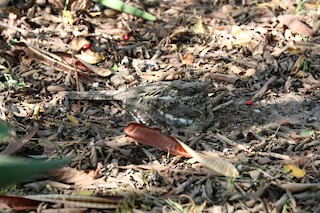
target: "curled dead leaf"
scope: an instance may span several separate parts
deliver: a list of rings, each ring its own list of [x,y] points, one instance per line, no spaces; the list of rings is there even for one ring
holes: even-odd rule
[[[106,77],[111,75],[113,72],[108,68],[101,68],[86,62],[80,59],[77,59],[90,70],[98,75],[102,77]]]
[[[90,64],[95,64],[100,62],[104,60],[105,58],[103,54],[101,53],[94,52],[89,49],[86,50],[81,52],[81,54],[79,54],[75,55],[75,57]]]
[[[230,163],[218,157],[207,154],[200,153],[192,149],[188,146],[182,142],[172,137],[161,134],[159,131],[137,123],[131,123],[126,126],[124,130],[127,135],[132,138],[144,144],[152,146],[162,150],[170,152],[172,154],[178,155],[186,157],[192,157],[198,161],[201,164],[206,167],[210,170],[216,173],[229,177],[235,177],[239,176],[237,169]]]
[[[185,149],[172,137],[161,134],[158,130],[150,128],[146,126],[136,123],[131,123],[124,128],[124,132],[130,137],[144,144],[152,146],[157,148],[161,150],[170,152],[172,154],[181,156],[186,157],[191,157],[191,155],[185,151]]]
[[[77,37],[79,38],[74,38],[69,44],[70,49],[77,52],[82,49],[83,46],[86,45],[90,45],[90,42],[86,39],[82,37]]]
[[[283,169],[287,172],[291,172],[289,174],[293,177],[300,178],[304,177],[306,173],[304,169],[301,169],[294,165],[290,164],[285,164],[287,165],[283,165]]]

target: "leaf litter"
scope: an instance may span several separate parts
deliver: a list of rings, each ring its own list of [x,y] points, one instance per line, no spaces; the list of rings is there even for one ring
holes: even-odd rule
[[[319,29],[319,12],[311,1],[298,6],[295,1],[248,2],[237,4],[225,1],[161,1],[144,9],[157,16],[157,22],[146,21],[125,13],[120,13],[107,17],[103,7],[93,6],[93,2],[80,6],[75,1],[67,5],[67,11],[63,11],[64,5],[59,1],[51,1],[47,4],[38,0],[33,6],[25,2],[19,2],[16,8],[9,3],[1,14],[0,89],[0,118],[9,121],[15,133],[16,139],[6,138],[1,145],[0,152],[8,152],[8,144],[17,147],[9,153],[36,158],[57,158],[63,156],[73,158],[70,165],[50,174],[43,181],[52,181],[52,187],[40,183],[32,192],[22,184],[17,186],[26,196],[34,194],[42,195],[53,194],[75,195],[79,190],[90,190],[92,196],[121,196],[124,200],[116,205],[109,205],[121,212],[162,212],[187,211],[192,212],[297,211],[314,212],[319,211],[319,116]],[[208,96],[220,96],[213,110],[215,119],[211,126],[199,132],[184,128],[169,128],[161,123],[147,125],[181,142],[196,152],[209,153],[235,167],[240,177],[230,178],[213,174],[199,163],[187,160],[183,157],[168,154],[156,135],[145,143],[154,147],[139,144],[125,136],[124,127],[143,118],[123,106],[123,99],[105,99],[103,90],[110,94],[122,91],[133,90],[127,97],[152,98],[156,93],[134,90],[155,82],[172,82],[177,80],[210,82]],[[141,1],[129,1],[130,5],[141,8],[147,5]],[[10,45],[11,38],[19,40],[19,45]],[[88,92],[99,94],[99,98],[91,99]],[[41,206],[42,210],[61,207]],[[188,107],[195,112],[199,111],[196,106]],[[70,186],[54,184],[54,180]],[[12,189],[8,195],[19,194]],[[82,94],[71,98],[67,94]],[[167,116],[168,120],[175,119],[174,115]],[[30,131],[37,123],[37,131]],[[87,204],[86,208],[96,208]],[[13,77],[8,81],[7,75]],[[22,145],[15,141],[23,141]]]

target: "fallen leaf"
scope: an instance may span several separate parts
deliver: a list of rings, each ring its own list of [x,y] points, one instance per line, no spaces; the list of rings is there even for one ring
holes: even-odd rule
[[[181,156],[186,157],[193,157],[188,153],[187,153],[183,147],[179,144],[175,138],[161,134],[158,130],[150,128],[141,124],[135,123],[131,123],[124,128],[124,132],[130,137],[144,144],[152,146],[157,148],[161,150],[170,152],[172,154]]]
[[[295,63],[290,70],[290,74],[293,75],[297,74],[300,70],[302,65],[304,62],[306,58],[304,55],[300,55],[300,56],[296,61]]]
[[[193,31],[194,33],[199,35],[200,34],[204,34],[206,31],[205,27],[203,23],[203,19],[200,15],[198,18],[197,16],[197,21],[194,27]]]
[[[0,205],[1,207],[4,206],[5,205],[15,211],[23,211],[32,210],[36,210],[38,206],[41,202],[40,201],[36,201],[21,197],[11,196],[0,195]],[[0,208],[0,210],[2,210],[4,209]]]
[[[75,55],[75,57],[90,64],[95,64],[100,62],[104,60],[105,58],[103,54],[101,53],[94,52],[89,49],[86,50],[81,52],[81,54],[79,54]]]
[[[199,163],[214,172],[228,177],[235,177],[239,176],[237,169],[230,163],[218,157],[210,155],[210,153],[203,154],[193,150],[188,146],[182,142],[172,137],[161,134],[159,131],[137,123],[131,123],[126,126],[124,130],[127,135],[132,138],[139,141],[144,144],[152,146],[162,150],[170,152],[172,154],[178,155],[186,157],[192,157],[196,159]]]
[[[78,126],[79,124],[79,120],[78,122],[77,118],[76,118],[72,115],[68,114],[66,115],[69,120],[74,126]]]
[[[305,170],[301,169],[294,165],[290,164],[285,164],[287,165],[283,165],[283,169],[287,172],[290,172],[290,175],[293,177],[300,178],[304,177],[306,173]]]
[[[40,48],[38,48],[27,43],[20,42],[20,43],[15,44],[16,49],[18,52],[22,51],[27,55],[29,59],[34,60],[47,65],[48,66],[52,67],[57,70],[67,73],[70,71],[75,74],[76,73],[81,81],[86,84],[93,83],[93,79],[89,76],[85,74],[80,72],[71,65],[71,66],[65,63],[66,59],[67,58],[72,58],[72,56],[67,56],[71,54],[64,53],[60,53],[60,55],[57,53],[52,53]],[[59,56],[64,55],[66,58],[63,58]],[[17,54],[18,59],[19,58],[20,61],[20,59]],[[78,62],[74,63],[77,64]]]
[[[102,197],[94,196],[87,196],[75,195],[53,194],[48,194],[44,195],[40,194],[38,195],[30,195],[24,196],[25,198],[34,200],[39,201],[55,203],[61,203],[65,205],[71,205],[81,207],[83,207],[101,209],[113,209],[117,208],[119,202],[121,201],[122,197],[112,196],[100,196]]]
[[[314,33],[312,29],[307,25],[299,20],[299,19],[292,15],[280,15],[282,16],[278,16],[278,19],[282,24],[287,26],[293,33],[299,33],[303,35],[310,36]]]
[[[192,54],[193,53],[188,53],[184,55],[181,57],[181,62],[186,65],[190,65],[189,66],[193,65],[194,57]]]
[[[77,52],[80,50],[81,50],[84,45],[88,45],[89,44],[90,46],[90,42],[86,39],[82,37],[77,37],[79,38],[74,38],[69,44],[70,49]]]
[[[100,184],[106,184],[104,178],[95,178],[95,171],[93,170],[87,172],[82,170],[80,171],[70,167],[62,167],[64,168],[56,169],[48,173],[48,175],[56,180],[66,183],[71,184],[73,184],[80,187],[91,185]]]
[[[177,140],[184,149],[194,158],[200,163],[207,168],[215,172],[228,177],[236,177],[240,176],[237,170],[234,166],[234,165],[218,157],[210,156],[207,152],[207,154],[200,153],[196,151],[195,151],[181,141]]]
[[[2,155],[10,155],[14,153],[20,149],[28,143],[34,136],[38,131],[39,129],[39,125],[36,123],[35,122],[34,128],[22,139],[18,141],[16,141],[10,144],[6,149],[1,152],[0,153]],[[1,125],[0,128],[2,128]]]
[[[102,77],[106,77],[111,75],[114,72],[110,69],[114,69],[112,68],[101,68],[86,62],[80,59],[77,59],[89,69],[93,72]]]

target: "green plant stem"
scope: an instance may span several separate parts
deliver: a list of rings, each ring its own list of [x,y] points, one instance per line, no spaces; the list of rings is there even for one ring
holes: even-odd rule
[[[130,14],[135,16],[140,17],[146,20],[151,21],[155,21],[156,19],[157,18],[153,15],[147,12],[131,6],[119,0],[91,0],[94,2],[99,3],[103,5],[112,9]]]

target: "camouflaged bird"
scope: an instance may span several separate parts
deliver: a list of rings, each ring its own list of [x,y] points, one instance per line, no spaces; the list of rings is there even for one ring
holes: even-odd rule
[[[71,99],[104,100],[119,100],[123,103],[123,107],[140,122],[147,125],[159,125],[166,128],[190,128],[195,131],[201,131],[211,126],[214,121],[213,107],[213,100],[208,95],[209,82],[193,81],[188,81],[176,80],[178,81],[166,82],[158,82],[140,86],[132,87],[127,89],[117,90],[91,91],[87,92],[61,92],[60,94],[64,95]]]

